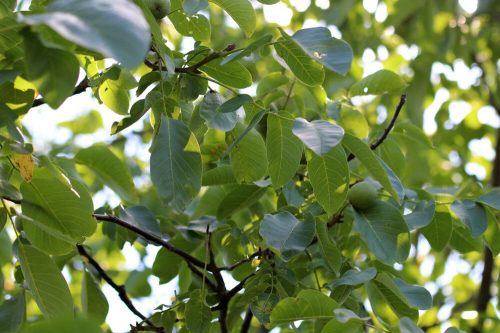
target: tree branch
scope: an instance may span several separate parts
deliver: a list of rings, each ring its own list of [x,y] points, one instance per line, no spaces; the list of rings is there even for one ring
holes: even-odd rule
[[[94,219],[101,221],[111,222],[130,230],[146,239],[154,243],[162,246],[167,249],[167,250],[176,254],[183,258],[187,262],[189,262],[195,266],[205,269],[205,264],[188,253],[174,246],[158,236],[148,232],[138,227],[118,218],[114,216],[108,215],[94,214]],[[213,269],[212,267],[208,266]]]
[[[163,332],[163,328],[155,326],[150,320],[135,308],[130,298],[129,298],[124,285],[119,285],[112,280],[112,279],[106,272],[85,249],[83,245],[77,244],[76,246],[78,251],[80,255],[84,257],[88,262],[99,274],[118,294],[123,303],[128,307],[131,312],[132,312],[142,320],[148,324],[152,328],[157,332]]]
[[[250,308],[251,307],[249,307],[246,312],[245,315],[241,328],[240,333],[248,333],[250,328],[252,317],[253,319],[253,314]]]
[[[87,77],[85,77],[85,78],[81,80],[75,88],[73,93],[72,96],[82,93],[89,87],[89,82]],[[42,98],[38,98],[33,101],[32,107],[36,107],[42,105],[46,103],[44,99]]]
[[[383,142],[387,137],[394,126],[401,111],[403,107],[406,102],[406,94],[402,94],[404,95],[401,95],[400,100],[396,108],[394,115],[382,134],[374,143],[370,144],[370,149],[374,150],[383,143]],[[347,160],[350,161],[354,159],[355,157],[356,156],[351,153],[349,155]]]
[[[239,261],[232,265],[218,268],[221,270],[224,270],[231,271],[243,264],[251,261],[255,258],[257,257],[261,257],[261,256],[269,251],[268,249],[263,250],[259,248],[260,249],[250,255],[246,258]]]

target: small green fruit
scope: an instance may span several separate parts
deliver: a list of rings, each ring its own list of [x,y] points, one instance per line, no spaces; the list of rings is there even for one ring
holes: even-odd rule
[[[377,199],[377,190],[369,183],[365,181],[358,183],[351,187],[348,192],[348,199],[351,204],[355,208],[359,210],[365,210],[370,208],[376,203]]]
[[[160,20],[164,18],[170,11],[171,3],[170,5],[170,0],[145,0],[146,5],[148,6],[154,17],[158,20]]]

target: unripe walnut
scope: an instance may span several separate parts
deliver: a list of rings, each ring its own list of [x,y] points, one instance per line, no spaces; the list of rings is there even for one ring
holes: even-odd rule
[[[352,205],[355,208],[359,210],[366,210],[372,207],[376,203],[377,199],[377,191],[374,186],[364,180],[363,182],[358,183],[351,187],[348,192],[348,200]]]

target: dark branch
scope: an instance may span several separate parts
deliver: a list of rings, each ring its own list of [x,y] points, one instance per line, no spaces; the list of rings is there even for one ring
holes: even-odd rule
[[[394,115],[382,134],[374,143],[370,144],[370,149],[374,150],[383,143],[383,142],[387,137],[394,126],[401,111],[403,107],[406,102],[406,94],[402,94],[404,95],[401,95],[400,100],[396,108]],[[356,156],[351,153],[348,157],[348,161],[352,161],[355,157]]]
[[[93,214],[95,219],[101,221],[111,222],[130,230],[148,240],[154,243],[162,246],[169,251],[178,255],[188,262],[200,268],[205,268],[205,264],[201,261],[195,258],[188,253],[174,246],[158,236],[150,233],[138,227],[120,219],[114,216],[97,214]]]
[[[89,87],[89,82],[87,77],[85,77],[75,88],[74,92],[73,92],[72,96],[75,95],[82,93]],[[36,107],[42,105],[46,103],[44,99],[42,98],[38,98],[33,101],[32,107]]]
[[[76,246],[78,251],[81,256],[85,257],[88,262],[99,274],[118,294],[123,303],[137,316],[142,320],[152,327],[154,327],[154,330],[158,332],[163,332],[163,328],[155,326],[149,319],[137,310],[128,296],[124,285],[119,285],[112,280],[112,279],[106,272],[85,249],[83,245],[77,244]]]
[[[197,269],[193,264],[188,261],[186,261],[188,268],[196,275],[202,280],[206,281],[205,282],[212,291],[216,292],[218,288],[217,289],[217,285],[211,280],[209,278],[206,274]]]
[[[248,333],[250,328],[251,321],[253,317],[253,314],[250,308],[248,308],[245,314],[245,315],[241,328],[240,333]]]

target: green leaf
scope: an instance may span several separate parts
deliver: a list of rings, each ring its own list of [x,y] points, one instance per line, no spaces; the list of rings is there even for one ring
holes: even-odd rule
[[[433,200],[428,201],[422,200],[417,203],[411,214],[404,215],[404,219],[409,227],[410,231],[425,227],[431,223],[433,219],[436,207],[435,201]]]
[[[217,112],[224,113],[231,113],[236,111],[245,104],[250,103],[254,100],[252,98],[250,95],[244,94],[240,94],[233,98],[224,102],[221,106],[217,108]]]
[[[398,193],[394,189],[390,180],[384,168],[368,145],[361,140],[351,135],[346,133],[343,138],[342,144],[358,158],[360,162],[364,165],[376,180],[391,194],[394,199],[399,199]]]
[[[219,93],[209,91],[204,97],[200,105],[200,114],[202,118],[206,120],[207,126],[210,128],[214,128],[226,132],[232,130],[235,126],[238,120],[238,116],[236,112],[224,113],[219,110],[223,104],[223,98]]]
[[[411,319],[407,317],[403,317],[400,322],[399,324],[400,332],[403,333],[424,333],[424,331],[417,326]]]
[[[233,172],[231,165],[223,165],[204,172],[202,176],[202,186],[224,185],[225,184],[236,183],[236,179]]]
[[[318,240],[318,245],[322,256],[327,265],[333,272],[338,273],[340,269],[342,262],[342,256],[340,251],[334,242],[330,238],[328,234],[327,224],[328,223],[316,220],[316,236]]]
[[[64,278],[59,269],[49,256],[29,245],[19,243],[18,252],[20,265],[26,282],[39,308],[46,318],[61,316],[73,317],[73,299],[68,286]]]
[[[386,173],[393,188],[397,194],[397,198],[399,199],[399,203],[403,201],[405,197],[405,190],[403,185],[400,180],[396,174],[385,162],[380,156],[376,155],[375,155],[378,160],[384,169]]]
[[[202,170],[201,157],[198,143],[193,135],[185,124],[181,121],[168,118],[162,116],[158,131],[151,148],[150,170],[152,181],[163,200],[168,203],[177,208],[184,208],[198,192],[201,187],[201,180]]]
[[[193,38],[198,41],[209,41],[211,34],[211,26],[209,20],[203,15],[199,14],[187,16],[184,10],[180,0],[171,0],[171,11],[168,16],[169,19],[172,23],[177,31],[181,34],[185,36],[189,36]]]
[[[262,137],[255,129],[251,129],[241,140],[240,142],[235,145],[230,154],[231,164],[235,176],[238,182],[246,182],[248,183],[259,180],[265,176],[267,171],[267,156],[265,143]],[[229,140],[238,138],[241,135],[246,131],[245,126],[239,122],[231,133],[230,131]]]
[[[110,109],[116,113],[122,115],[127,115],[128,113],[130,97],[129,90],[136,86],[136,81],[130,72],[123,70],[116,66],[113,66],[103,74],[103,80],[98,89],[99,97],[104,104]]]
[[[85,272],[82,282],[81,296],[82,312],[91,319],[100,324],[104,323],[109,309],[109,304],[99,285],[92,275],[89,272]]]
[[[351,66],[353,55],[353,51],[349,44],[342,40],[332,37],[329,29],[324,27],[317,27],[299,30],[291,37],[311,58],[323,65],[327,68],[342,75],[347,73]]]
[[[58,126],[70,129],[74,135],[79,134],[91,134],[95,132],[99,129],[103,127],[103,121],[101,116],[99,112],[95,110],[92,110],[87,113],[81,116],[69,121],[65,121],[58,124]]]
[[[395,126],[391,135],[396,136],[400,136],[402,139],[410,142],[410,144],[416,144],[425,148],[434,149],[434,145],[430,139],[423,131],[423,130],[412,123],[406,120],[397,123]]]
[[[310,289],[299,291],[297,297],[288,297],[281,300],[271,312],[271,325],[275,326],[278,325],[289,324],[298,320],[307,320],[330,319],[335,318],[334,311],[338,306],[337,302],[319,291]]]
[[[453,221],[452,228],[452,233],[449,244],[456,250],[461,253],[476,252],[481,252],[484,246],[482,237],[473,237],[471,234],[470,229],[467,228],[455,221]]]
[[[360,233],[362,238],[375,256],[385,263],[391,265],[396,261],[398,239],[398,235],[402,233],[408,233],[408,229],[404,220],[401,214],[397,208],[390,204],[382,201],[377,201],[375,205],[368,209],[363,211],[354,210],[354,229]]]
[[[483,234],[487,227],[487,218],[486,213],[483,207],[471,200],[458,200],[454,201],[450,207],[451,209],[470,230],[473,237],[477,237]]]
[[[280,72],[273,72],[268,74],[259,81],[257,87],[256,93],[258,98],[261,98],[268,94],[273,92],[279,87],[284,85],[288,83],[289,81],[288,77],[284,75]]]
[[[145,115],[149,108],[147,107],[144,98],[135,102],[132,106],[130,110],[130,116],[122,118],[119,122],[113,122],[111,130],[111,135],[116,134],[129,127],[135,123]]]
[[[267,126],[266,145],[268,161],[268,169],[274,188],[278,188],[283,186],[290,181],[295,174],[299,166],[303,150],[302,142],[292,133],[293,121],[290,114],[286,113],[275,114],[269,113],[267,120]]]
[[[186,14],[190,16],[198,12],[199,11],[206,9],[208,6],[208,0],[184,0],[183,3],[183,8]]]
[[[0,306],[0,331],[8,333],[9,332],[18,332],[19,327],[25,322],[26,318],[26,305],[25,294],[21,292],[21,294],[13,296],[3,302]]]
[[[26,326],[23,329],[20,333],[48,333],[61,332],[84,333],[103,333],[99,326],[96,322],[87,319],[79,318],[75,318],[62,317],[52,320],[48,320],[40,321],[32,325]]]
[[[119,206],[119,218],[127,222],[132,225],[134,225],[155,235],[161,236],[160,224],[154,215],[147,207],[143,206],[131,206],[123,209]]]
[[[256,17],[255,12],[251,3],[247,0],[208,0],[211,2],[219,6],[230,15],[233,19],[245,33],[247,37],[251,36],[255,30],[256,24]]]
[[[24,33],[24,40],[26,72],[27,77],[36,87],[40,91],[48,105],[55,109],[59,107],[64,102],[66,98],[72,95],[75,86],[78,79],[79,69],[79,63],[73,54],[59,49],[53,49],[45,47],[35,35],[31,33]]]
[[[296,77],[305,84],[311,86],[315,86],[319,85],[324,81],[325,75],[323,67],[304,52],[301,47],[294,42],[291,37],[282,31],[282,37],[277,40],[274,46],[277,53],[284,61]]]
[[[308,161],[307,168],[310,181],[314,191],[315,197],[327,213],[329,215],[336,213],[345,203],[349,186],[349,168],[344,150],[340,145],[332,149],[326,154],[322,156],[314,156]]]
[[[500,188],[496,188],[491,191],[481,196],[477,201],[486,205],[496,210],[500,210]]]
[[[232,53],[224,58],[220,65],[224,65],[233,61],[238,60],[244,57],[250,56],[250,55],[261,47],[271,42],[271,41],[273,37],[271,34],[267,34],[260,37],[260,38],[255,41],[251,43],[243,49]]]
[[[293,123],[292,133],[296,136],[310,149],[317,155],[322,156],[328,153],[332,148],[336,146],[341,142],[344,135],[344,130],[339,126],[323,120],[315,120],[309,123],[306,119],[300,118],[296,118]]]
[[[334,280],[330,287],[332,289],[343,285],[354,286],[358,285],[363,284],[373,279],[377,275],[377,270],[373,267],[368,267],[365,271],[360,271],[353,269],[347,271],[339,278]]]
[[[400,76],[393,72],[388,70],[383,69],[376,72],[372,74],[367,76],[353,85],[348,93],[352,96],[365,95],[380,95],[388,93],[399,93],[406,87],[406,83],[404,81]]]
[[[266,188],[259,187],[255,185],[250,185],[242,184],[244,185],[239,185],[226,195],[220,204],[217,211],[217,217],[221,219],[229,217],[233,214],[237,213],[257,202],[260,198],[267,190]]]
[[[364,327],[362,322],[355,321],[351,320],[344,323],[340,322],[338,319],[332,319],[322,328],[321,333],[342,333],[346,332],[353,333],[364,333],[365,331]]]
[[[241,89],[246,88],[251,86],[253,82],[251,73],[248,70],[244,65],[237,61],[221,65],[222,59],[217,59],[212,61],[211,61],[199,68],[204,72],[209,76],[213,78],[222,83],[234,88]]]
[[[107,147],[103,144],[96,144],[88,148],[82,149],[75,155],[75,161],[86,166],[96,173],[97,177],[106,185],[110,187],[114,191],[124,200],[130,202],[135,202],[137,198],[131,173],[127,165],[121,160]]]
[[[274,215],[268,214],[265,215],[260,225],[260,234],[268,245],[280,252],[285,260],[286,260],[303,251],[309,245],[313,238],[315,233],[315,228],[314,219],[311,217],[305,219],[305,221],[300,221],[290,213],[285,211]]]
[[[180,266],[183,262],[182,258],[178,255],[173,253],[162,247],[158,252],[155,258],[152,268],[152,273],[160,279],[160,284],[167,283],[177,276],[179,273]]]
[[[18,189],[11,184],[7,181],[0,179],[0,197],[5,198],[9,200],[21,201],[22,200],[22,196]]]
[[[188,332],[204,333],[208,332],[210,328],[211,324],[212,317],[212,313],[210,309],[205,303],[205,298],[201,291],[198,289],[191,292],[189,301],[187,302],[185,310],[186,325]]]
[[[412,285],[408,284],[404,281],[398,278],[395,278],[394,281],[398,287],[400,291],[404,294],[411,306],[418,308],[420,310],[426,310],[431,308],[433,302],[432,295],[423,287],[416,285]]]
[[[48,5],[46,13],[19,17],[20,21],[30,25],[45,24],[67,39],[79,45],[98,52],[104,55],[115,59],[126,67],[133,68],[139,65],[143,60],[150,46],[150,30],[141,10],[132,2],[125,0],[115,0],[111,2],[104,0],[89,0],[85,1],[73,0],[55,0]]]
[[[425,227],[421,229],[422,233],[426,238],[433,249],[439,252],[447,245],[451,237],[453,231],[452,220],[449,211],[445,208],[436,209],[434,217],[431,223]]]

